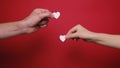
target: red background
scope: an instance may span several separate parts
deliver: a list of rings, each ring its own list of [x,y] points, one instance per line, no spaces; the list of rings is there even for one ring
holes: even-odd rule
[[[92,43],[87,43],[81,40],[77,42],[71,40],[67,40],[64,44],[59,39],[59,35],[62,34],[66,34],[67,31],[71,28],[77,24],[81,24],[82,25],[91,31],[108,33],[115,34],[120,34],[120,6],[120,0],[0,0],[0,21],[1,23],[5,22],[21,20],[27,16],[31,13],[33,9],[38,8],[44,8],[48,9],[53,12],[54,11],[59,11],[61,12],[61,16],[58,20],[52,19],[50,21],[47,28],[40,29],[38,32],[32,34],[26,35],[22,35],[12,38],[0,41],[0,68],[120,68],[120,51],[116,49],[111,48]]]

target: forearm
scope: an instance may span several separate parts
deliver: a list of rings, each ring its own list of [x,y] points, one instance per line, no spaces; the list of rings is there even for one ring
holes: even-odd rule
[[[0,24],[0,39],[8,38],[14,36],[18,35],[26,33],[25,32],[25,30],[20,28],[19,23],[23,22],[21,21],[15,21],[17,22],[12,22]]]
[[[93,37],[91,38],[93,42],[107,46],[116,48],[120,48],[120,35],[113,35],[101,33],[95,33]]]

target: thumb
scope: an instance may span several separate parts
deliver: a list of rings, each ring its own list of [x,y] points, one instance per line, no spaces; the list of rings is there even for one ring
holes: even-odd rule
[[[48,18],[46,17],[51,18],[52,17],[52,13],[49,11],[45,9],[37,9],[39,8],[33,10],[32,15],[33,15],[39,18],[40,20],[44,18]]]
[[[76,38],[79,36],[75,33],[71,33],[73,34],[67,34],[66,37],[67,39]]]

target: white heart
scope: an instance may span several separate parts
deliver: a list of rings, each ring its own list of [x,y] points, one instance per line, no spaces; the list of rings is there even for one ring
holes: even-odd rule
[[[54,12],[53,14],[54,18],[58,19],[60,16],[60,12]]]
[[[60,35],[59,38],[63,43],[66,39],[65,36],[66,35]]]

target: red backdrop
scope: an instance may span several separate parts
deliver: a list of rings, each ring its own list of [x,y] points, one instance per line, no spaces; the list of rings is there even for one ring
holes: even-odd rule
[[[8,39],[4,40],[0,40],[0,68],[120,68],[120,51],[116,49],[111,48],[102,46],[97,44],[89,43],[83,42],[85,41],[80,40],[77,42],[70,40],[65,41],[67,42],[62,43],[59,39],[59,35],[62,34],[66,34],[66,33],[69,29],[77,24],[80,24],[92,31],[99,32],[109,33],[114,34],[120,34],[120,6],[120,0],[0,0],[0,21],[1,23],[6,22],[20,20],[24,18],[31,13],[33,9],[38,8],[44,8],[48,9],[53,12],[54,11],[59,11],[61,12],[61,16],[58,20],[52,19],[50,21],[47,28],[40,29],[38,32],[31,34],[27,35],[23,35]]]

